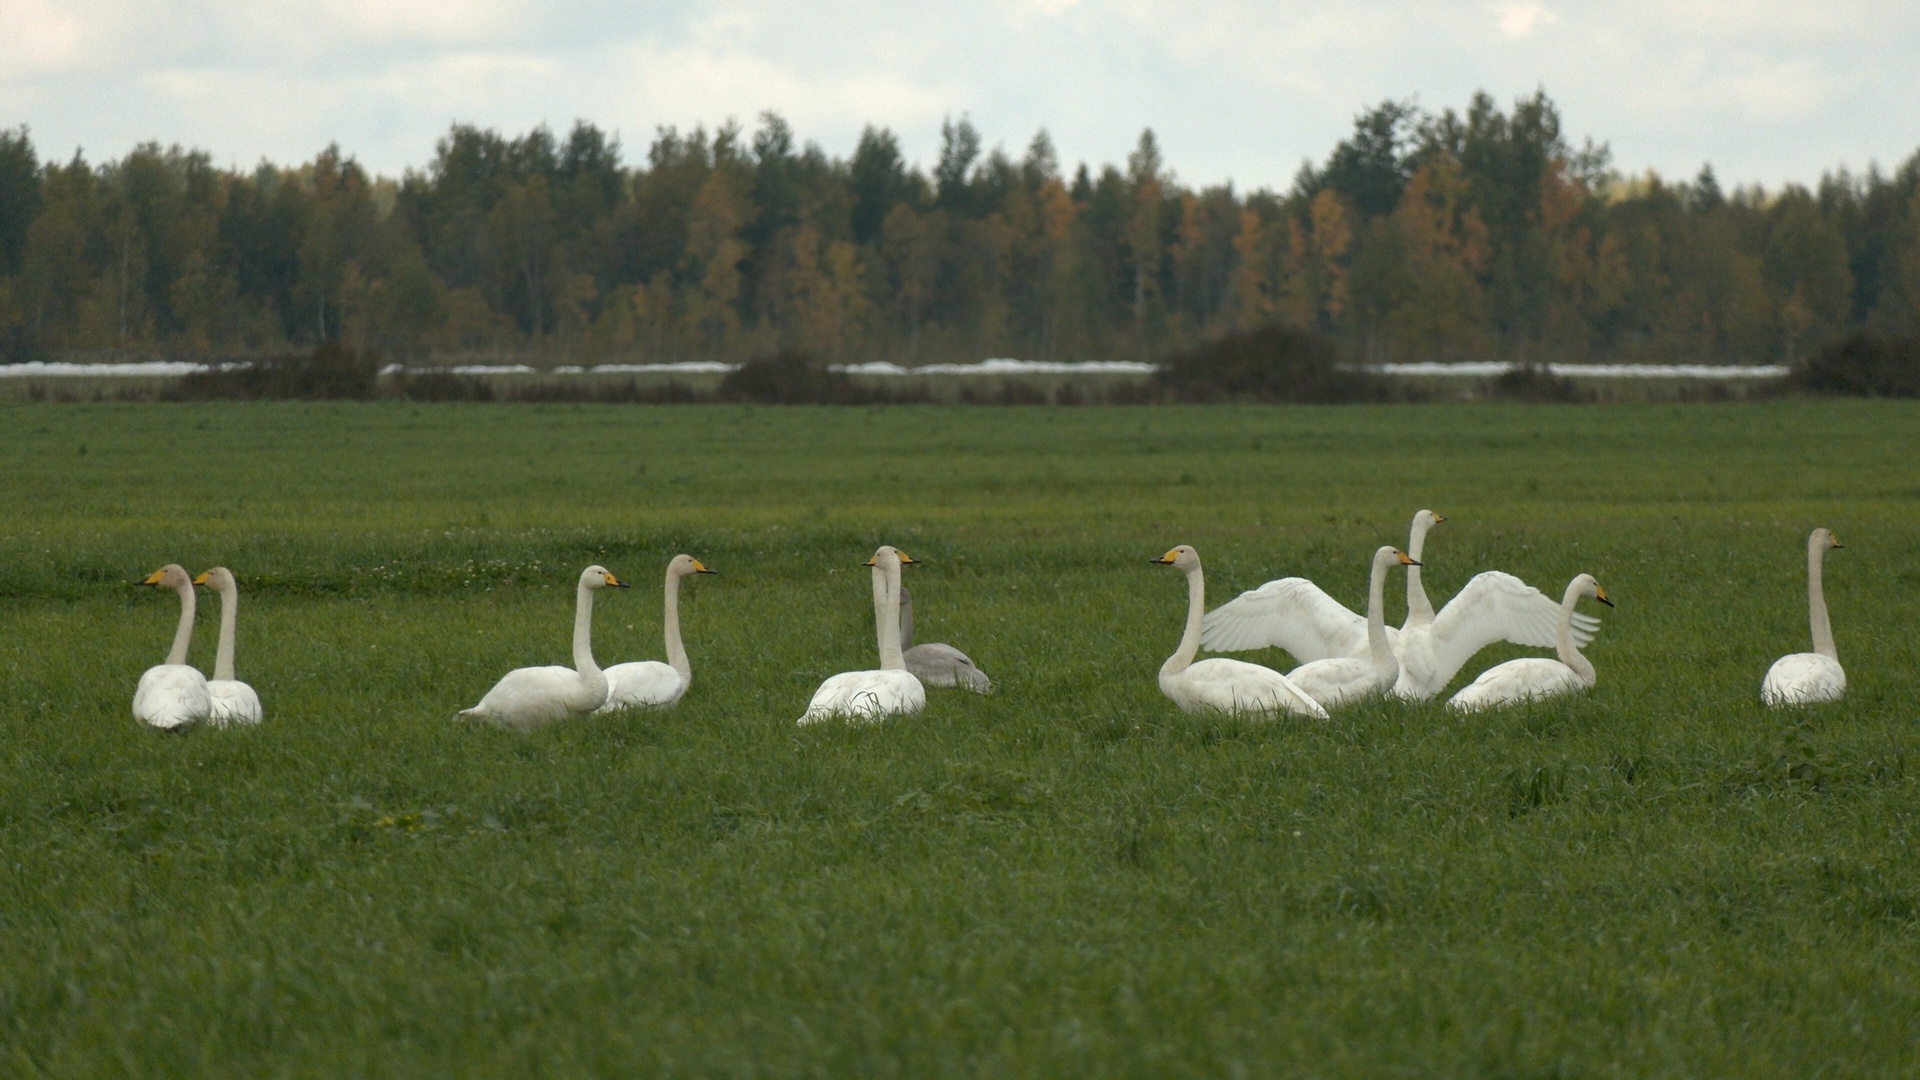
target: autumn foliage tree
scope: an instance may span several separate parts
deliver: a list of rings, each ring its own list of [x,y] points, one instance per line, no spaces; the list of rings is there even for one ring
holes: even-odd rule
[[[1326,336],[1348,361],[1458,359],[1769,362],[1806,357],[1861,330],[1898,337],[1920,324],[1920,154],[1893,171],[1832,172],[1815,187],[1723,189],[1709,168],[1690,181],[1618,174],[1603,145],[1570,143],[1553,102],[1540,92],[1503,107],[1482,93],[1457,112],[1389,101],[1359,113],[1348,136],[1283,190],[1183,185],[1151,130],[1116,164],[1063,169],[1044,130],[1011,154],[962,117],[943,124],[938,156],[925,170],[905,158],[894,132],[868,126],[848,159],[833,158],[769,112],[752,127],[659,131],[632,164],[619,142],[589,123],[511,136],[466,124],[451,127],[422,167],[395,178],[374,177],[337,146],[302,164],[223,170],[202,153],[145,143],[115,161],[42,161],[24,127],[0,131],[0,362],[59,357],[272,355],[322,344],[422,362],[500,356],[539,364],[724,359],[798,351],[839,362],[969,360],[996,355],[1055,359],[1164,358],[1206,341],[1273,325]]]

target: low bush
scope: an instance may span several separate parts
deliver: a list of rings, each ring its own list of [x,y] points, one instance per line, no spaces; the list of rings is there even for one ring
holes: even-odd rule
[[[786,350],[773,355],[749,360],[723,378],[717,391],[718,400],[780,404],[861,404],[874,400],[877,395],[864,389],[843,373],[830,371],[826,364],[798,350]]]
[[[1339,403],[1386,400],[1388,393],[1383,383],[1365,372],[1341,367],[1335,342],[1321,335],[1275,324],[1253,330],[1229,334],[1168,358],[1157,376],[1160,385],[1176,400],[1199,402],[1224,400],[1311,403]]]
[[[1920,397],[1920,335],[1893,338],[1862,331],[1817,352],[1797,364],[1789,379],[1793,386],[1808,392],[1871,397]]]
[[[285,355],[253,361],[215,365],[207,370],[188,374],[163,393],[163,397],[174,400],[257,400],[280,399],[317,400],[370,400],[378,395],[379,363],[374,354],[352,351],[330,341],[310,353]]]

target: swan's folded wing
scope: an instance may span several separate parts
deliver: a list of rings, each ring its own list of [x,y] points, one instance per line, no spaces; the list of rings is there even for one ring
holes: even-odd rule
[[[1502,641],[1531,647],[1554,648],[1556,643],[1560,604],[1511,574],[1489,570],[1476,576],[1439,612],[1433,625],[1432,640],[1438,670],[1455,672],[1484,647]],[[1575,612],[1571,633],[1577,647],[1590,643],[1600,624],[1598,619]]]
[[[1242,651],[1277,646],[1292,654],[1299,663],[1357,654],[1366,647],[1366,621],[1305,578],[1290,577],[1273,581],[1246,592],[1203,616],[1202,645],[1213,651]]]

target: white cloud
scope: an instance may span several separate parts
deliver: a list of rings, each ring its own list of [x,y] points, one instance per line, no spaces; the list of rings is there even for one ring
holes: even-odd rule
[[[28,121],[44,154],[83,143],[94,158],[116,156],[145,138],[209,148],[221,161],[303,160],[331,140],[383,173],[422,165],[455,119],[516,132],[543,121],[561,129],[578,116],[622,133],[633,160],[659,124],[715,126],[732,116],[751,126],[762,108],[786,114],[800,136],[845,155],[866,122],[894,127],[909,154],[927,165],[937,151],[940,118],[968,113],[989,140],[1017,153],[1037,127],[1048,127],[1065,163],[1121,161],[1144,126],[1155,128],[1171,164],[1187,182],[1284,187],[1302,158],[1322,159],[1358,111],[1389,98],[1457,108],[1481,88],[1505,102],[1543,87],[1560,105],[1568,134],[1610,140],[1622,167],[1688,174],[1710,159],[1726,180],[1814,179],[1825,166],[1904,159],[1920,131],[1920,6],[1891,0],[1752,0],[1601,0],[1579,7],[1546,0],[1223,0],[1198,6],[1165,0],[957,0],[940,7],[843,0],[798,5],[736,0],[581,0],[390,3],[386,0],[188,0],[161,6],[130,0],[0,0],[0,127]]]
[[[1497,16],[1496,25],[1502,34],[1511,39],[1521,39],[1529,37],[1538,29],[1558,21],[1557,17],[1542,4],[1534,2],[1495,4],[1493,10]]]

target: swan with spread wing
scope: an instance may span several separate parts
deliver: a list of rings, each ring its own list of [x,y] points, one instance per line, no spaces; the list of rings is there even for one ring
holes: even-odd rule
[[[1416,567],[1409,567],[1408,617],[1402,628],[1387,628],[1388,641],[1401,668],[1393,693],[1421,701],[1437,695],[1476,652],[1499,641],[1540,648],[1555,648],[1560,604],[1511,574],[1492,570],[1476,576],[1438,612],[1434,613]],[[1204,616],[1202,642],[1210,650],[1228,652],[1280,647],[1303,663],[1339,657],[1367,658],[1370,654],[1366,620],[1305,578],[1291,577],[1272,581],[1244,593]],[[1416,563],[1421,563],[1427,529],[1446,519],[1423,509],[1414,519],[1407,555]],[[1579,646],[1591,642],[1600,620],[1576,611],[1572,618],[1573,639]]]

